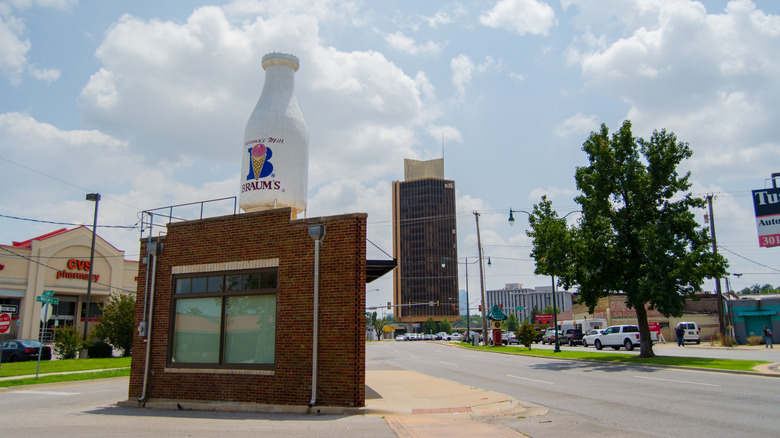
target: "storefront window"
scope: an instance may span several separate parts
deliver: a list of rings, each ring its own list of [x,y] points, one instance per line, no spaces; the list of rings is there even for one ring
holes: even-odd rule
[[[274,369],[275,354],[277,271],[273,270],[223,274],[212,274],[195,277],[178,276],[174,280],[174,299],[173,334],[170,352],[170,362],[172,366]]]

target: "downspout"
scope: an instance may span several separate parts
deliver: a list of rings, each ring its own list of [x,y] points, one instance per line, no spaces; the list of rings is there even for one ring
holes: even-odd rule
[[[145,279],[144,292],[144,300],[142,314],[142,318],[137,329],[140,337],[145,338],[147,333],[146,331],[147,321],[147,309],[149,294],[149,289],[150,261],[147,250],[147,255]],[[150,247],[152,240],[152,235],[153,215],[150,214],[150,221],[149,234],[147,238],[147,249]],[[143,239],[143,230],[140,235]]]
[[[319,303],[319,278],[320,270],[319,268],[321,240],[325,233],[325,229],[324,225],[311,225],[308,229],[308,234],[315,242],[314,267],[313,305],[313,338],[312,361],[312,379],[311,400],[308,406],[313,407],[317,401],[317,385],[318,363],[318,325]]]
[[[149,374],[152,333],[153,305],[156,280],[157,256],[159,252],[159,241],[155,241],[147,245],[147,257],[153,257],[152,268],[152,277],[149,293],[149,298],[148,319],[146,327],[146,350],[144,366],[142,392],[141,396],[138,400],[144,407],[147,400],[148,378]]]

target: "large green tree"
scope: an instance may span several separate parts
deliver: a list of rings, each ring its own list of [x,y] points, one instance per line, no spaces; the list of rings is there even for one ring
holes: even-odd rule
[[[517,316],[513,313],[509,313],[508,317],[506,321],[506,330],[512,332],[516,332],[520,327],[519,321]]]
[[[443,318],[439,323],[439,331],[449,334],[452,332],[452,327],[449,321],[445,318]]]
[[[551,213],[551,204],[544,199],[533,211],[546,240],[535,256],[546,255],[545,270],[550,274],[559,276],[560,284],[565,287],[578,286],[580,299],[593,311],[599,299],[612,293],[625,293],[627,307],[635,309],[640,333],[640,357],[654,357],[647,317],[647,308],[657,310],[667,316],[681,316],[686,297],[699,290],[705,278],[723,276],[727,266],[725,259],[710,251],[711,243],[706,229],[701,228],[696,221],[694,210],[705,207],[705,200],[693,197],[688,191],[691,185],[689,172],[681,175],[678,171],[679,164],[693,154],[687,143],[679,142],[673,133],[654,131],[650,139],[634,138],[630,121],[626,121],[616,133],[610,135],[606,125],[589,136],[583,147],[588,159],[588,165],[576,169],[576,184],[581,193],[576,199],[582,210],[578,225],[569,229],[564,219]]]
[[[435,332],[436,328],[436,323],[432,317],[429,317],[423,324],[423,333],[426,334],[432,334]]]
[[[108,299],[104,307],[100,322],[93,332],[92,335],[106,342],[116,348],[122,350],[123,356],[129,356],[131,352],[132,343],[134,332],[135,298],[131,295],[114,293]]]

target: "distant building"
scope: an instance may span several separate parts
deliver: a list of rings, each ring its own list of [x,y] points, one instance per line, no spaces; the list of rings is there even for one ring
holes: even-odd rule
[[[538,313],[542,313],[543,309],[548,306],[553,306],[552,286],[542,286],[534,288],[525,288],[522,284],[516,283],[506,284],[503,289],[493,290],[486,291],[486,300],[487,310],[491,309],[493,305],[501,305],[503,310],[507,315],[515,314],[520,322],[529,317],[534,307],[538,308]],[[573,292],[562,290],[556,290],[555,295],[556,305],[562,314],[572,308],[572,300]]]
[[[90,256],[93,234],[89,228],[81,226],[71,229],[60,229],[26,240],[0,246],[0,313],[10,314],[11,326],[5,338],[41,339],[45,342],[51,341],[54,327],[75,326],[82,332],[87,314],[87,293],[90,268]],[[101,318],[103,305],[112,293],[131,294],[135,292],[138,262],[125,259],[123,252],[96,234],[90,301],[88,332],[92,331]],[[42,302],[37,301],[45,291],[49,291],[57,302],[42,312]],[[48,318],[45,325],[40,322],[45,313]]]
[[[446,319],[452,322],[459,320],[459,305],[457,253],[456,204],[454,181],[444,179],[443,159],[421,161],[405,159],[405,181],[393,181],[393,244],[394,256],[398,264],[394,271],[393,295],[398,323],[411,324],[413,330],[429,318],[439,321]],[[442,259],[454,261],[442,268]]]

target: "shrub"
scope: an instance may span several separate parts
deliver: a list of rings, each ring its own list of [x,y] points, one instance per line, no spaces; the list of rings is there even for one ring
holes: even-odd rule
[[[748,336],[747,339],[748,344],[753,345],[760,345],[762,341],[762,337],[760,336]],[[750,334],[753,335],[753,333]]]
[[[112,345],[116,348],[122,351],[122,356],[129,356],[131,353],[132,342],[135,331],[134,326],[135,298],[130,295],[114,293],[109,297],[103,310],[100,322],[91,335]]]
[[[524,321],[516,333],[516,335],[521,344],[531,350],[531,345],[536,337],[536,332],[533,327],[526,321]]]
[[[731,347],[735,345],[734,338],[729,335],[716,334],[716,335],[712,337],[711,341],[711,345],[715,345],[718,344],[722,346]]]
[[[63,359],[74,359],[83,346],[82,338],[78,330],[75,326],[63,326],[65,327],[56,328],[54,332],[54,341],[53,343],[55,351],[61,355]]]
[[[87,345],[88,351],[88,358],[109,358],[113,356],[113,347],[105,342],[92,342]]]

